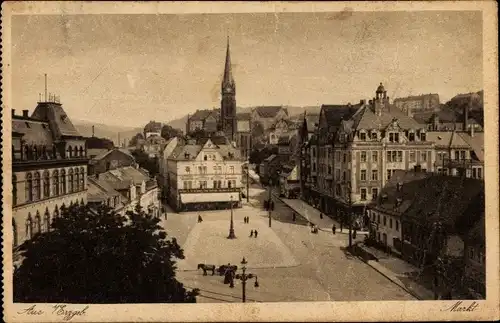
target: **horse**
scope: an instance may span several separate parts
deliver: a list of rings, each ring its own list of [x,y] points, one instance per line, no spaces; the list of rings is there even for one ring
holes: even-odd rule
[[[215,273],[216,266],[215,265],[199,264],[198,265],[197,269],[202,269],[203,271],[203,275],[206,276],[207,276],[207,271],[212,271],[212,277]]]
[[[227,266],[229,265],[220,265],[217,270],[220,276],[223,276],[228,270],[233,272],[234,274],[237,270],[239,268],[235,265]]]

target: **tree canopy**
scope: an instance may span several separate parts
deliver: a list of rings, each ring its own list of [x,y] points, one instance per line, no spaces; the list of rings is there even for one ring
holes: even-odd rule
[[[195,303],[198,290],[189,291],[175,278],[176,259],[184,259],[183,251],[174,238],[167,240],[167,234],[159,224],[160,220],[149,215],[139,208],[134,211],[128,211],[126,216],[119,215],[105,205],[94,211],[87,206],[74,205],[62,211],[60,217],[53,219],[50,230],[36,235],[21,245],[20,250],[24,259],[22,265],[14,271],[14,301],[19,302],[108,303]]]
[[[261,122],[260,122],[257,121],[252,123],[252,138],[258,138],[262,136],[265,132],[264,126],[263,126]]]
[[[162,137],[167,140],[174,137],[181,136],[182,136],[182,131],[178,129],[174,128],[169,125],[163,125],[162,129],[161,130],[161,137]]]
[[[189,133],[188,135],[189,137],[197,140],[208,137],[210,135],[204,131],[206,130],[200,129],[196,129],[196,130]]]
[[[147,153],[140,149],[136,149],[131,152],[135,159],[141,168],[145,169],[149,172],[150,176],[156,176],[159,172],[159,163],[158,158],[154,157],[154,158],[149,157]]]
[[[134,137],[133,136],[129,142],[128,146],[131,147],[136,146],[139,141],[139,140],[143,140],[144,138],[144,137],[141,133],[137,133]]]
[[[92,137],[87,137],[89,138],[84,138],[86,139],[86,143],[87,149],[107,149],[109,150],[114,148],[114,144],[111,140],[106,138]]]

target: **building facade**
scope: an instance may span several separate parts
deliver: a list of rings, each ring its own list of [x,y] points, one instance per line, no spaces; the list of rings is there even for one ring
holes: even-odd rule
[[[205,109],[203,110],[197,110],[194,114],[188,115],[187,120],[187,126],[186,133],[192,133],[202,129],[205,133],[210,134],[214,133],[218,131],[218,125],[220,121],[220,109]]]
[[[203,209],[210,209],[229,208],[232,202],[234,206],[241,206],[242,172],[243,161],[237,148],[232,145],[228,140],[215,142],[214,138],[198,141],[190,140],[178,143],[171,153],[167,158],[167,164],[166,168],[168,172],[167,178],[168,182],[166,195],[169,205],[178,211],[183,211]]]
[[[440,106],[439,94],[424,94],[422,95],[405,97],[403,98],[398,98],[394,99],[393,105],[397,108],[408,114],[412,115],[414,113],[428,111],[435,111],[439,110]]]
[[[31,239],[36,233],[49,230],[52,219],[59,216],[61,207],[77,203],[87,204],[87,194],[86,185],[88,157],[84,138],[79,134],[61,105],[54,97],[45,102],[38,102],[37,106],[30,117],[26,109],[22,115],[15,115],[14,110],[12,117],[12,204],[13,248],[17,247],[25,241]]]
[[[127,149],[115,148],[113,149],[102,152],[98,155],[90,159],[88,168],[89,168],[88,174],[91,175],[101,173],[114,169],[127,166],[131,166],[135,167],[136,163],[135,159],[130,153]]]
[[[268,131],[278,120],[288,118],[288,110],[282,106],[259,106],[252,109],[252,114],[251,112],[252,119],[252,123],[258,123],[262,124],[264,131]]]

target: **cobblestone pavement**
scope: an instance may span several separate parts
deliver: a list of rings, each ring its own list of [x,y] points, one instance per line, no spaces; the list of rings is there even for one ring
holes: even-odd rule
[[[410,300],[415,300],[412,296],[386,278],[371,267],[343,251],[347,243],[346,235],[338,234],[334,236],[331,232],[321,231],[317,234],[312,234],[308,226],[292,223],[290,210],[285,206],[277,206],[274,211],[271,230],[267,226],[267,213],[257,206],[245,205],[242,209],[238,209],[235,214],[235,230],[239,240],[240,231],[248,240],[248,231],[254,226],[259,225],[259,238],[265,228],[273,232],[283,245],[272,248],[280,250],[289,250],[295,260],[300,265],[284,268],[255,268],[253,253],[241,254],[236,260],[245,256],[248,261],[249,272],[258,276],[259,288],[254,287],[254,279],[248,281],[246,290],[247,302],[313,301]],[[242,285],[237,280],[234,289],[223,283],[223,276],[203,276],[201,271],[178,271],[177,275],[187,288],[199,288],[201,292],[197,302],[241,302]],[[176,236],[181,245],[189,244],[188,233],[197,226],[197,213],[170,214],[167,221],[162,221],[169,235]],[[207,211],[200,213],[204,220],[200,225],[204,225],[211,221],[227,221],[225,235],[229,228],[229,211]],[[250,224],[243,224],[243,214],[250,216]],[[256,189],[253,194],[266,191]],[[212,247],[208,242],[204,248]],[[255,201],[261,198],[254,196]],[[200,262],[193,259],[194,264]]]

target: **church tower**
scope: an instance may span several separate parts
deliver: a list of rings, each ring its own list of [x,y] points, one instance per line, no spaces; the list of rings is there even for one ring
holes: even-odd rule
[[[235,83],[232,74],[230,54],[229,38],[228,36],[227,43],[227,47],[225,65],[224,74],[221,86],[221,116],[220,114],[221,129],[230,140],[233,141],[235,140],[236,132],[236,110],[235,87]]]

